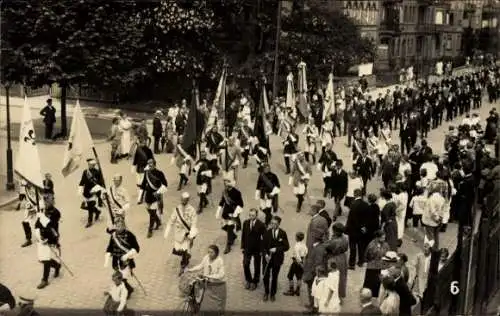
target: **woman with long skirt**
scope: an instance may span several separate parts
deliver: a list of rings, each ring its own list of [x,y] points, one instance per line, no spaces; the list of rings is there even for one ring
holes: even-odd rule
[[[334,262],[339,273],[339,282],[338,295],[340,299],[340,303],[342,304],[343,300],[346,296],[347,282],[348,268],[347,259],[348,243],[348,239],[344,232],[345,228],[342,223],[338,222],[334,223],[332,228],[333,232],[332,238],[324,243],[327,254],[327,264]]]
[[[386,268],[386,265],[382,259],[386,252],[390,250],[389,244],[385,241],[385,235],[382,230],[378,230],[375,234],[375,238],[371,241],[367,247],[365,255],[365,259],[367,263],[367,266],[364,279],[363,288],[367,288],[371,290],[373,297],[378,297],[381,283],[380,274],[382,269]]]

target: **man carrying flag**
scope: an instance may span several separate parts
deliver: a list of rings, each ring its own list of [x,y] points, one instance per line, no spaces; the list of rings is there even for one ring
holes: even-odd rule
[[[98,204],[100,197],[101,193],[105,193],[104,185],[104,181],[103,176],[101,172],[97,167],[97,163],[94,158],[87,159],[88,167],[87,169],[83,171],[79,184],[78,193],[83,197],[83,201],[81,204],[81,208],[88,211],[88,218],[86,228],[92,226],[94,219],[96,222],[99,218],[101,212],[98,208]]]

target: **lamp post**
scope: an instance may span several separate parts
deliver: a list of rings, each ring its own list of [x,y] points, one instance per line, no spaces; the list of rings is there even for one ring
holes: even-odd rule
[[[9,96],[10,92],[10,85],[5,86],[6,102],[6,116],[7,138],[6,160],[7,162],[7,179],[6,188],[9,192],[15,189],[14,180],[13,166],[13,162],[11,142],[11,138],[10,105],[10,100]]]
[[[275,43],[275,51],[274,62],[273,83],[273,101],[278,95],[278,83],[279,61],[279,46],[280,44],[281,26],[282,1],[280,0],[278,1],[277,16],[276,36]]]

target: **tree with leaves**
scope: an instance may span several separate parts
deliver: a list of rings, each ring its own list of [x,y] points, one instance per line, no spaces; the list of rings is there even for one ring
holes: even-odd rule
[[[134,2],[120,1],[88,0],[83,1],[46,0],[37,2],[12,1],[2,3],[3,43],[7,54],[2,54],[2,65],[5,72],[5,78],[8,82],[25,84],[36,87],[57,82],[62,88],[61,99],[61,136],[67,135],[66,107],[66,90],[69,85],[82,84],[104,87],[121,87],[133,85],[137,80],[141,80],[147,73],[144,51],[143,30],[137,18],[137,9]]]

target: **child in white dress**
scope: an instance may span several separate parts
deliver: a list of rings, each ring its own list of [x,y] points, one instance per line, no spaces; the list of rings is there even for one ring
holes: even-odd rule
[[[315,304],[317,304],[318,313],[321,315],[330,315],[340,313],[340,299],[338,294],[339,284],[339,272],[336,266],[335,262],[330,262],[330,272],[327,274],[324,267],[319,268],[317,276],[313,284],[312,292],[315,299]]]

